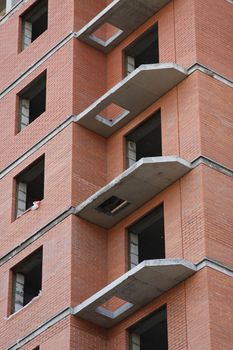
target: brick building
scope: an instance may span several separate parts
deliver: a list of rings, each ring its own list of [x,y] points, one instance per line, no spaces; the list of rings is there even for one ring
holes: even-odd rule
[[[0,206],[0,350],[155,350],[233,350],[233,52],[233,0],[0,0]]]

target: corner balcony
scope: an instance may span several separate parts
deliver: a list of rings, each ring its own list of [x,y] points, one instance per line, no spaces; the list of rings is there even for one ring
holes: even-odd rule
[[[89,321],[105,328],[110,328],[142,307],[183,281],[195,273],[197,269],[196,266],[191,263],[181,259],[159,259],[157,260],[146,260],[141,263],[123,275],[89,298],[77,306],[73,310],[73,314],[81,318]],[[126,302],[114,311],[110,311],[102,305],[114,297],[120,298]]]
[[[191,170],[191,164],[185,160],[175,156],[164,156],[160,157],[150,157],[141,159],[117,177],[104,187],[91,196],[75,208],[75,214],[80,217],[104,228],[109,229],[148,201],[160,192],[179,179]]]
[[[172,63],[163,63],[159,64],[154,64],[142,65],[125,78],[97,100],[85,110],[77,116],[76,115],[75,121],[82,126],[95,132],[105,137],[109,137],[115,132],[129,122],[134,117],[140,113],[178,84],[188,76],[188,71],[182,67]],[[112,104],[118,106],[124,111],[112,120],[108,120],[101,115],[102,111]]]
[[[134,31],[164,6],[171,0],[114,0],[102,11],[95,17],[76,34],[76,37],[86,43],[106,53],[113,49],[115,47],[132,32]],[[109,24],[115,28],[115,30],[110,37],[104,38],[98,36],[96,32],[106,24]]]

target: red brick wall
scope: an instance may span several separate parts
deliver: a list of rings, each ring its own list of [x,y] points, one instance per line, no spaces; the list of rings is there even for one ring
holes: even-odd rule
[[[218,0],[200,0],[194,1],[196,38],[197,62],[203,64],[209,68],[210,68],[232,80],[233,78],[233,71],[232,69],[233,63],[233,9],[232,4],[226,1]]]
[[[169,350],[192,349],[210,349],[209,344],[209,336],[210,338],[208,322],[209,321],[208,312],[208,295],[207,274],[207,270],[204,270],[193,277],[189,278],[186,282],[179,285],[155,300],[108,331],[108,348],[116,350],[127,350],[127,329],[139,320],[148,315],[166,303],[167,306],[168,326],[168,336]]]
[[[205,257],[205,236],[204,215],[203,182],[203,174],[205,166],[200,166],[193,170],[187,175],[181,179],[181,184],[182,226],[183,247],[184,253],[184,258],[189,261],[198,262]]]
[[[233,189],[233,178],[222,174],[209,168],[205,167],[203,171],[204,218],[205,222],[206,250],[207,256],[224,264],[233,269],[233,239],[232,235],[233,219],[233,201],[232,197]]]
[[[77,114],[81,112],[103,94],[106,92],[106,58],[104,54],[88,45],[77,40],[74,40],[74,68],[73,91],[73,113]]]
[[[107,231],[95,225],[89,223],[77,217],[73,217],[72,220],[72,283],[72,306],[76,306],[76,305],[92,295],[102,288],[107,285],[107,268],[108,264],[107,257]]]
[[[4,337],[0,337],[0,348],[4,349],[66,306],[76,305],[128,270],[127,227],[160,203],[164,202],[166,253],[166,258],[183,258],[196,263],[206,256],[232,266],[232,252],[233,244],[230,233],[232,225],[232,179],[203,165],[195,169],[116,225],[108,231],[73,216],[66,219],[2,266],[0,270],[0,314],[0,330],[4,329]],[[77,125],[71,125],[14,169],[1,180],[0,199],[0,249],[2,255],[21,242],[59,213],[71,205],[77,205],[124,170],[124,137],[127,133],[157,110],[161,108],[163,155],[178,155],[189,161],[203,155],[232,168],[232,156],[230,152],[232,140],[232,93],[230,88],[197,71],[186,79],[108,139],[102,137]],[[75,39],[67,44],[20,83],[0,101],[0,122],[4,127],[0,129],[1,153],[0,167],[6,166],[72,114],[78,114],[123,78],[122,50],[158,20],[160,62],[175,62],[187,67],[199,62],[232,79],[232,5],[222,0],[173,0],[107,55]],[[169,350],[229,349],[232,344],[231,314],[228,306],[232,304],[231,289],[231,280],[209,269],[203,269],[191,278],[154,301],[108,331],[74,317],[68,317],[22,348],[28,350],[40,344],[42,349],[117,350],[127,349],[127,328],[166,302],[168,313]],[[18,48],[19,16],[35,1],[30,0],[24,3],[0,28],[1,51],[0,55],[1,73],[0,88],[6,87],[59,40],[74,29],[78,30],[109,2],[89,0],[49,2],[49,29],[19,55]],[[42,295],[12,317],[6,319],[9,300],[9,270],[42,244],[44,250]],[[38,211],[30,212],[12,222],[14,197],[13,178],[42,154],[45,154],[45,196]],[[20,133],[15,136],[16,94],[47,68],[47,108],[45,113]]]
[[[225,84],[219,82],[204,74],[200,73],[198,76],[199,111],[200,115],[201,150],[202,154],[218,162],[223,165],[232,169],[233,167],[233,159],[231,149],[232,149],[233,131],[233,92],[231,88]]]
[[[72,146],[72,202],[74,207],[106,184],[106,140],[102,137],[76,124],[73,125]]]
[[[124,152],[124,138],[134,127],[138,125],[152,114],[159,109],[161,110],[162,142],[162,155],[173,155],[180,156],[185,159],[190,161],[197,158],[201,155],[200,124],[198,86],[198,77],[200,73],[194,73],[180,84],[165,95],[122,128],[107,139],[107,167],[108,181],[109,181],[121,173],[125,169]]]
[[[1,74],[0,85],[0,90],[1,90],[11,83],[21,74],[51,49],[51,47],[55,45],[73,30],[73,0],[64,0],[48,1],[48,29],[40,36],[26,49],[21,52],[18,51],[20,34],[20,17],[30,6],[36,2],[36,0],[27,1],[15,11],[9,17],[5,22],[0,24],[0,40],[1,44],[0,57]]]
[[[126,272],[128,269],[128,249],[127,228],[141,217],[160,204],[164,203],[165,238],[166,258],[183,258],[181,230],[181,218],[180,195],[180,186],[178,181],[168,189],[162,192],[133,213],[121,221],[111,229],[108,232],[108,282],[110,282]]]
[[[73,44],[70,42],[26,78],[11,91],[0,100],[0,120],[2,127],[0,128],[1,150],[8,150],[3,153],[0,160],[0,165],[1,169],[22,155],[22,154],[66,119],[72,114],[72,99],[73,77]],[[17,98],[17,94],[32,81],[42,72],[47,69],[46,111],[19,133],[15,129],[18,122],[18,117],[16,105]]]
[[[22,347],[20,348],[23,350],[31,350],[35,348],[36,346],[40,346],[40,350],[49,350],[54,349],[59,350],[70,349],[71,339],[71,317],[66,317],[66,318],[62,320],[58,323],[44,332],[43,332],[38,336],[28,343]]]
[[[207,350],[211,349],[210,330],[209,299],[208,276],[210,272],[210,269],[206,268],[195,274],[192,278],[185,282],[186,302],[186,328],[188,344],[187,349],[192,350],[201,350],[203,349]]]
[[[71,156],[72,148],[72,126],[70,126],[40,149],[9,173],[1,180],[0,203],[0,228],[1,232],[0,241],[0,256],[7,252],[27,238],[31,236],[34,232],[46,224],[58,214],[71,206],[71,193],[72,185],[71,178],[72,160]],[[29,165],[45,153],[45,171],[44,198],[39,209],[25,214],[13,221],[14,213],[14,203],[15,199],[14,186],[14,177],[16,176]]]
[[[79,319],[75,317],[72,317],[71,322],[71,341],[70,350],[76,350],[77,348],[81,350],[108,350],[107,341],[107,331],[93,324]]]
[[[79,30],[84,26],[94,17],[102,10],[105,8],[109,1],[107,0],[97,0],[99,1],[93,0],[79,0],[74,2],[74,30],[77,31]]]
[[[0,349],[6,349],[11,344],[32,331],[51,317],[70,305],[71,295],[71,223],[72,219],[69,217],[50,231],[7,262],[1,267],[0,272],[1,287],[0,292],[0,311],[1,315],[0,324],[0,329],[4,331],[4,337],[0,337]],[[42,245],[43,247],[43,266],[42,289],[41,295],[35,298],[26,306],[18,312],[11,315],[7,320],[8,314],[9,303],[11,292],[8,287],[9,275],[10,269]]]
[[[210,321],[211,343],[211,350],[220,350],[227,349],[231,350],[233,342],[233,330],[232,326],[233,322],[233,281],[232,277],[224,275],[220,273],[213,270],[210,270],[208,277],[209,297],[209,309]]]
[[[107,84],[109,89],[120,80],[121,80],[124,74],[123,69],[123,50],[138,37],[156,23],[158,23],[159,33],[159,59],[161,63],[166,62],[174,62],[186,67],[190,66],[196,62],[195,41],[195,22],[193,0],[179,0],[174,2],[172,1],[160,11],[149,19],[149,20],[134,32],[107,55]]]

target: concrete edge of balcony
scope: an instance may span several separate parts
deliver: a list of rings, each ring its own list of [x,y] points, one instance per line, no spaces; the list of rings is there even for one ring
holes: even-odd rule
[[[184,68],[174,63],[161,63],[157,64],[152,64],[142,65],[103,95],[81,113],[75,117],[75,121],[79,124],[105,137],[108,137],[122,127],[127,124],[130,120],[148,107],[166,93],[178,84],[188,76],[188,71]],[[121,107],[123,112],[112,120],[109,120],[100,115],[102,111],[112,104]]]
[[[160,259],[156,260],[146,260],[141,263],[108,285],[80,304],[73,308],[73,315],[89,321],[105,328],[110,328],[142,307],[194,274],[197,270],[196,266],[190,262],[180,259]],[[102,305],[114,297],[117,297],[125,301],[119,308],[113,311],[110,311]]]
[[[76,37],[82,41],[106,53],[113,49],[115,47],[132,32],[149,19],[153,15],[169,2],[170,0],[121,0],[114,0],[83,27],[76,33]],[[106,23],[111,24],[116,29],[111,37],[104,39],[99,37],[94,33]]]
[[[81,203],[75,208],[75,214],[84,219],[107,229],[108,229],[130,214],[184,175],[192,168],[191,163],[183,159],[176,156],[164,156],[160,157],[150,157],[141,159],[105,186]],[[106,201],[113,196],[119,198],[124,201],[119,209],[112,213],[106,213],[97,209]]]

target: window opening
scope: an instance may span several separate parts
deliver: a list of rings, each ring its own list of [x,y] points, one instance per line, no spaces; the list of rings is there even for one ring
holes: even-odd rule
[[[130,269],[134,267],[144,260],[157,259],[165,259],[165,247],[164,224],[164,212],[163,205],[160,205],[148,214],[132,225],[128,228],[129,240],[129,267]]]
[[[140,37],[132,44],[125,50],[125,63],[126,75],[130,74],[134,70],[143,64],[151,64],[159,62],[159,58],[158,35],[158,26],[157,24],[145,33]]]
[[[24,213],[28,208],[32,207],[34,202],[41,201],[44,197],[44,156],[27,168],[21,173],[16,177],[16,217],[17,217]]]
[[[127,161],[127,165],[128,167],[132,165],[140,159],[144,157],[150,157],[161,156],[162,154],[161,126],[161,118],[160,111],[157,112],[131,132],[131,133],[127,135],[126,140],[126,145],[127,149],[126,153]]]
[[[6,0],[0,0],[0,16],[4,16],[6,12]]]
[[[47,29],[48,25],[48,1],[46,0],[39,0],[36,4],[29,8],[22,16],[22,49],[26,48],[35,40]]]
[[[46,72],[44,72],[34,80],[19,93],[19,131],[23,130],[27,126],[31,123],[43,113],[45,112],[46,108]]]
[[[168,350],[168,345],[167,322],[167,316],[166,307],[163,307],[145,319],[137,323],[135,326],[131,327],[129,335],[130,335],[130,350]]]
[[[25,259],[19,263],[12,269],[13,275],[13,294],[12,313],[13,313],[19,310],[29,303],[34,297],[38,296],[42,288],[42,248],[40,248]]]

